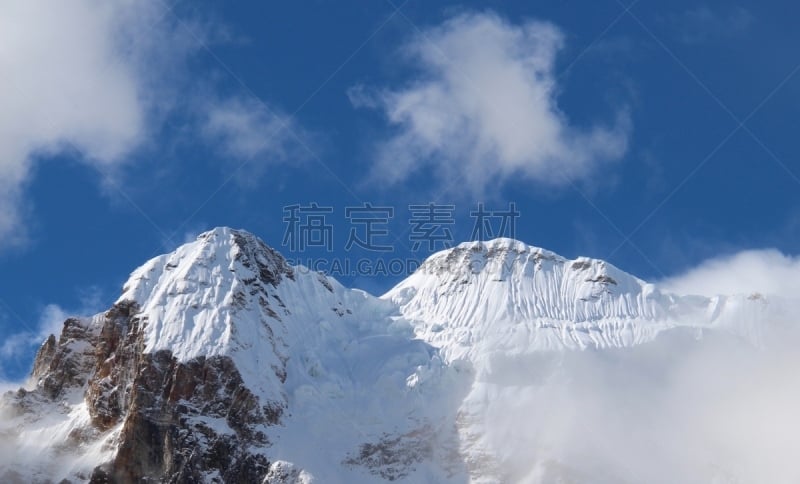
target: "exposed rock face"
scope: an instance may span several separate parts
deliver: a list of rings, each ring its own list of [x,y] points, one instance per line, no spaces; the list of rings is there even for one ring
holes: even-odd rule
[[[32,376],[39,381],[39,391],[47,398],[55,400],[69,389],[82,387],[86,382],[86,375],[90,374],[96,364],[95,353],[96,346],[99,341],[99,335],[91,328],[78,319],[70,318],[64,322],[62,333],[57,343],[55,336],[51,335],[41,347],[34,362],[34,368]]]
[[[199,357],[187,362],[178,362],[169,351],[143,352],[142,326],[136,315],[136,303],[115,304],[105,315],[101,326],[93,326],[76,319],[67,320],[58,343],[52,335],[42,346],[35,360],[33,375],[40,383],[32,393],[21,390],[16,397],[17,408],[23,413],[37,400],[59,400],[67,391],[85,391],[85,399],[91,418],[90,426],[73,431],[76,445],[101,433],[118,429],[117,450],[112,461],[97,467],[91,475],[91,482],[101,483],[108,482],[260,482],[269,470],[269,462],[263,452],[269,447],[268,427],[279,423],[285,406],[284,401],[261,402],[245,386],[232,360],[226,356]]]
[[[91,319],[68,319],[59,338],[51,335],[40,348],[33,366],[32,379],[37,383],[32,391],[21,390],[11,398],[15,414],[34,413],[33,409],[45,405],[61,405],[67,413],[67,402],[84,406],[89,420],[71,430],[67,447],[77,448],[102,436],[107,436],[110,460],[96,467],[90,476],[77,476],[95,482],[261,482],[270,470],[270,463],[265,455],[270,446],[269,427],[279,424],[287,405],[286,396],[280,391],[274,391],[274,398],[256,395],[247,387],[233,358],[219,351],[179,357],[169,349],[148,348],[148,326],[153,323],[136,300],[122,299],[104,314]],[[190,267],[212,268],[219,262],[217,253],[207,250],[225,242],[232,270],[241,271],[233,276],[229,292],[219,295],[225,302],[212,309],[246,313],[254,306],[262,311],[258,324],[268,337],[261,341],[274,356],[265,355],[267,366],[278,385],[286,379],[286,358],[270,324],[280,325],[280,317],[272,307],[289,314],[278,295],[271,298],[267,288],[276,288],[283,279],[294,280],[293,270],[279,254],[251,235],[225,229],[204,234],[197,243],[202,251],[201,256],[189,260]],[[193,282],[191,274],[173,277],[174,284]],[[187,268],[165,262],[164,273]],[[234,333],[233,319],[222,321]],[[212,285],[200,279],[199,284]],[[158,321],[163,326],[172,322]]]
[[[281,409],[261,408],[258,401],[244,386],[230,359],[223,357],[199,358],[188,363],[177,363],[168,351],[159,351],[142,359],[139,373],[132,383],[132,396],[122,428],[118,452],[113,462],[96,470],[91,481],[102,482],[110,476],[114,482],[130,482],[149,478],[163,482],[200,482],[213,473],[224,482],[253,482],[265,476],[269,464],[265,457],[257,452],[269,443],[263,427],[278,421]]]
[[[269,444],[263,428],[278,423],[283,407],[280,401],[261,406],[258,400],[245,386],[231,358],[221,356],[196,358],[188,362],[178,362],[169,351],[162,350],[151,354],[141,354],[142,342],[137,320],[128,316],[128,322],[118,320],[104,328],[103,333],[111,335],[111,339],[100,339],[106,346],[98,359],[104,358],[94,377],[90,380],[87,398],[96,425],[107,428],[122,424],[117,455],[111,463],[95,470],[92,482],[130,482],[148,478],[165,482],[201,481],[210,474],[216,474],[223,482],[250,482],[262,478],[267,472],[268,462],[262,454],[248,452],[252,449],[262,449]],[[116,339],[125,326],[129,329],[121,341]]]
[[[358,453],[347,458],[343,463],[353,466],[362,466],[375,475],[391,481],[405,477],[414,470],[414,465],[434,457],[436,438],[433,427],[427,426],[402,435],[385,435],[378,441],[374,443],[366,443],[361,445]]]
[[[287,262],[283,256],[272,248],[268,246],[251,234],[245,232],[235,231],[232,236],[239,251],[235,258],[245,267],[254,271],[262,284],[268,284],[276,287],[283,277],[294,280],[294,270]],[[250,282],[255,282],[255,278]]]

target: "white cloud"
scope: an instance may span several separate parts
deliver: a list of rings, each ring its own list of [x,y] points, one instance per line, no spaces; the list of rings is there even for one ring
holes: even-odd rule
[[[662,280],[659,284],[666,289],[681,294],[697,294],[709,296],[721,294],[748,294],[757,293],[794,298],[800,298],[800,257],[787,256],[774,249],[744,251],[731,255],[710,259],[683,274]]]
[[[9,391],[14,391],[19,389],[20,388],[20,384],[15,382],[8,382],[1,380],[0,381],[0,394],[3,394]]]
[[[751,335],[740,333],[735,324],[697,331],[698,322],[687,318],[677,328],[660,333],[654,341],[631,348],[542,353],[505,364],[495,381],[489,374],[474,391],[484,397],[486,446],[502,459],[502,468],[513,482],[637,482],[660,483],[683,482],[799,482],[800,472],[792,457],[800,451],[800,434],[792,430],[800,426],[800,389],[791,383],[800,364],[800,326],[796,316],[800,311],[800,259],[772,249],[747,251],[706,261],[682,275],[661,282],[673,291],[706,295],[763,293],[781,296],[751,302],[758,310],[744,310],[739,314],[759,330]],[[518,381],[532,384],[528,387],[507,384]]]
[[[206,106],[202,129],[205,135],[214,141],[216,149],[236,162],[234,168],[240,166],[243,162],[248,162],[248,169],[242,181],[251,181],[259,175],[258,170],[271,164],[301,161],[307,157],[303,147],[308,135],[293,119],[276,108],[254,99],[244,99],[237,96],[223,100],[217,101]]]
[[[149,99],[145,89],[153,76],[143,71],[140,60],[152,46],[151,39],[159,36],[161,10],[158,2],[98,2],[87,0],[52,2],[16,0],[4,2],[0,24],[0,103],[3,107],[0,119],[0,244],[5,245],[19,241],[22,236],[23,190],[37,156],[53,154],[74,148],[80,151],[82,160],[104,170],[119,163],[144,138]]]
[[[197,122],[218,135],[229,152],[250,155],[255,150],[274,158],[284,155],[285,132],[262,147],[258,147],[260,140],[280,120],[291,124],[290,129],[299,129],[284,117],[268,115],[255,103],[231,102],[210,106],[202,91],[215,88],[216,82],[210,76],[188,76],[188,60],[202,45],[225,40],[226,33],[214,23],[198,21],[196,16],[179,20],[162,0],[125,0],[110,2],[91,0],[73,0],[54,2],[12,0],[4,2],[0,23],[0,206],[0,249],[25,241],[25,219],[31,212],[25,190],[39,158],[62,153],[79,154],[78,159],[98,169],[107,178],[119,174],[119,168],[133,159],[137,149],[147,146],[159,131],[166,116],[177,109],[191,118],[190,126],[197,127]]]
[[[50,304],[43,309],[40,319],[35,330],[31,330],[15,333],[5,337],[2,346],[0,346],[0,357],[5,359],[18,357],[28,353],[34,347],[41,344],[45,340],[52,334],[59,335],[64,321],[71,315],[58,305]]]
[[[100,291],[96,287],[80,292],[78,308],[72,309],[67,309],[57,304],[49,304],[43,307],[35,326],[27,328],[23,331],[7,335],[0,346],[0,358],[5,359],[22,357],[30,354],[31,350],[39,346],[52,334],[58,337],[61,333],[64,321],[71,317],[87,317],[98,313],[104,308],[104,302]]]
[[[615,124],[585,128],[574,126],[557,104],[558,86],[555,69],[555,58],[563,43],[563,35],[554,25],[533,21],[515,26],[493,14],[464,14],[451,19],[414,37],[404,48],[403,54],[420,68],[420,78],[403,88],[374,91],[358,86],[348,92],[354,106],[380,109],[396,133],[377,148],[373,177],[391,183],[397,183],[431,168],[441,180],[456,180],[477,192],[483,192],[488,186],[517,176],[553,184],[563,184],[565,180],[586,177],[604,162],[619,160],[627,150],[630,122],[625,108],[617,112]]]
[[[503,460],[503,469],[509,473],[511,482],[586,482],[601,483],[634,482],[662,483],[757,482],[798,482],[800,474],[793,457],[800,449],[800,434],[794,431],[800,424],[797,409],[800,404],[800,389],[786,382],[794,381],[800,357],[796,349],[799,334],[796,322],[790,328],[761,321],[775,332],[767,351],[720,332],[708,332],[700,341],[690,334],[662,333],[655,341],[631,349],[543,353],[534,361],[522,361],[496,384],[486,384],[478,389],[485,394],[487,443]],[[525,389],[501,381],[531,381],[531,375],[540,375],[541,382]]]

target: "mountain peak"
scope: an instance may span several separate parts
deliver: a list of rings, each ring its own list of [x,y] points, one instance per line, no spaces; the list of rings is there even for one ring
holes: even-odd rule
[[[147,262],[132,273],[117,303],[136,303],[138,319],[143,327],[145,352],[168,350],[181,362],[200,356],[227,356],[233,358],[246,384],[258,394],[277,394],[286,359],[287,324],[298,314],[321,312],[313,305],[322,302],[329,308],[343,305],[337,299],[341,286],[319,274],[296,271],[282,255],[249,232],[222,226],[203,233],[194,241],[184,244],[171,253],[158,256]],[[268,343],[269,351],[251,351],[252,345]],[[274,377],[265,377],[265,368],[273,368]]]
[[[608,290],[620,289],[624,291],[638,290],[647,285],[644,281],[624,272],[603,260],[586,257],[580,257],[570,260],[551,251],[509,238],[499,238],[487,241],[475,241],[461,243],[455,247],[438,252],[429,257],[412,277],[419,278],[420,274],[437,276],[444,284],[455,281],[467,285],[471,276],[480,274],[493,280],[499,282],[511,277],[531,278],[541,271],[561,270],[586,283],[600,283],[606,285]]]
[[[155,257],[134,271],[123,288],[123,293],[119,300],[130,300],[141,301],[148,298],[158,285],[165,286],[181,286],[170,288],[180,293],[186,293],[209,285],[213,282],[220,283],[225,279],[229,284],[232,279],[229,275],[244,281],[260,278],[263,282],[275,286],[285,277],[290,279],[294,277],[294,271],[281,254],[247,231],[232,229],[228,227],[217,227],[199,235],[195,241],[184,244],[171,253]]]
[[[584,257],[568,259],[553,252],[512,239],[503,238],[482,242],[468,242],[435,254],[426,260],[417,271],[382,297],[399,306],[401,313],[414,322],[418,336],[441,346],[448,357],[454,358],[496,349],[521,353],[551,348],[605,346],[625,346],[651,338],[669,315],[670,296],[661,294],[655,287],[601,260]]]

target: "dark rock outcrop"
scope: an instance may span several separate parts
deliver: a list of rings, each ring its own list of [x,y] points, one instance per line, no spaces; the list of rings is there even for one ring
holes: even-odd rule
[[[91,483],[166,482],[207,482],[246,483],[263,481],[269,470],[270,463],[265,454],[270,445],[266,430],[271,426],[278,424],[285,409],[285,400],[261,402],[245,385],[232,359],[226,356],[199,357],[183,362],[177,360],[170,351],[145,352],[144,328],[148,321],[139,319],[135,302],[121,302],[107,311],[102,319],[87,320],[71,319],[65,321],[61,337],[49,336],[37,354],[32,375],[38,384],[34,391],[19,390],[12,398],[17,412],[26,412],[38,402],[57,401],[70,392],[82,392],[92,421],[89,427],[75,430],[70,436],[76,445],[108,432],[118,432],[113,460],[97,467],[89,478]]]

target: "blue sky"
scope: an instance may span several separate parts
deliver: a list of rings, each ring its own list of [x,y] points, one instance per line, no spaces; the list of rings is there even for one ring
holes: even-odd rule
[[[68,314],[101,310],[113,302],[128,274],[142,262],[218,225],[246,228],[292,257],[303,259],[420,259],[430,251],[410,251],[408,204],[454,204],[453,240],[469,239],[478,202],[494,209],[517,205],[516,238],[570,257],[585,255],[604,259],[647,280],[659,280],[687,272],[713,257],[735,258],[744,251],[776,249],[778,265],[800,253],[800,174],[797,109],[800,93],[797,18],[800,8],[792,2],[577,2],[424,2],[420,1],[235,3],[143,1],[100,6],[86,0],[44,6],[14,1],[0,23],[0,82],[3,111],[0,117],[0,321],[4,378],[23,376],[41,335]],[[316,248],[294,254],[282,244],[286,230],[284,206],[313,203],[332,208],[333,251]],[[385,240],[394,252],[344,251],[350,227],[344,211],[367,202],[396,210]],[[380,293],[400,278],[345,275],[342,282]]]

